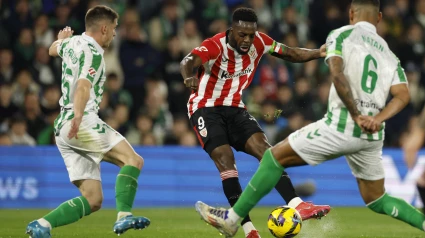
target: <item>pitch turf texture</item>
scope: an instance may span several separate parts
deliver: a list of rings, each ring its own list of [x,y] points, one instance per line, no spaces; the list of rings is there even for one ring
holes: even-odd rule
[[[415,229],[401,222],[386,216],[376,214],[365,208],[334,208],[329,215],[321,220],[311,220],[304,222],[301,232],[296,238],[329,238],[339,237],[343,238],[376,237],[383,237],[387,238],[392,237],[404,238],[425,237],[425,233]],[[119,237],[128,238],[206,238],[223,237],[212,227],[205,224],[199,217],[194,208],[178,208],[166,209],[162,208],[160,209],[139,209],[134,211],[134,214],[138,214],[146,216],[151,219],[151,225],[147,229],[141,230],[130,230]],[[52,233],[52,238],[66,238],[70,237],[99,238],[117,237],[112,231],[112,226],[117,214],[113,210],[102,210],[84,218],[78,222],[70,225],[54,229]],[[29,237],[24,234],[27,223],[38,217],[43,215],[49,210],[0,210],[0,238],[19,237]],[[254,209],[251,215],[253,221],[263,238],[272,237],[267,228],[266,223],[266,219],[272,208],[259,207]],[[236,237],[240,238],[244,237],[242,229],[240,229]]]

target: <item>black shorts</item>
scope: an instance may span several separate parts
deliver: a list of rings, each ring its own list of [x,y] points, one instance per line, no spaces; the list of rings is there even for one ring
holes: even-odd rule
[[[245,151],[245,145],[248,139],[254,134],[258,132],[263,132],[257,121],[243,108],[222,106],[218,107],[208,107],[197,109],[190,119],[191,123],[200,142],[205,151],[210,155],[214,149],[222,145],[228,144],[238,151]]]

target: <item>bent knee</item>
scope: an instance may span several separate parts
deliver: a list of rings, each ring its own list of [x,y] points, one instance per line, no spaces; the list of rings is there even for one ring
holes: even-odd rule
[[[95,212],[101,209],[102,204],[103,200],[103,196],[98,196],[100,197],[90,197],[86,198],[88,201],[90,206],[91,212]]]
[[[125,165],[128,165],[133,166],[139,169],[140,171],[143,167],[144,163],[144,159],[139,155],[135,153],[133,155],[129,157],[128,162],[129,163]]]

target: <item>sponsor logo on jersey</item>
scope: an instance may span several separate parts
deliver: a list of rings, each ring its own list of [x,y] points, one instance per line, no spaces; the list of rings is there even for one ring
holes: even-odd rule
[[[384,109],[380,107],[377,104],[377,103],[370,101],[369,102],[361,100],[362,99],[355,99],[355,101],[356,105],[362,107],[367,108],[371,108],[381,111]]]
[[[221,77],[223,79],[229,79],[239,77],[244,75],[249,74],[253,72],[252,68],[249,68],[249,67],[237,73],[233,74],[229,74],[229,72],[225,71],[222,72]]]
[[[96,70],[92,67],[90,68],[89,68],[88,72],[90,76],[94,77],[96,73]]]
[[[199,132],[202,137],[207,137],[207,129],[205,128],[200,131]]]

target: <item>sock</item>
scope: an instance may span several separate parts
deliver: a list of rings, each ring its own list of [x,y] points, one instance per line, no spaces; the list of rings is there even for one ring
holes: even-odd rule
[[[235,212],[233,208],[230,208],[228,211],[228,212],[227,216],[229,220],[233,223],[236,223],[241,219],[243,218],[241,217]]]
[[[251,221],[249,221],[242,225],[242,227],[246,236],[248,234],[253,230],[256,230]]]
[[[63,203],[54,210],[49,213],[43,217],[46,221],[50,223],[52,229],[53,228],[73,223],[77,221],[81,218],[90,214],[91,210],[90,206],[86,198],[82,196],[74,198]]]
[[[130,212],[118,212],[117,217],[117,221],[121,219],[123,217],[125,217],[131,215],[133,214]]]
[[[423,208],[422,210],[424,214],[425,212],[425,187],[423,187],[418,184],[417,185],[418,192],[424,207]]]
[[[287,175],[286,171],[283,171],[280,179],[276,185],[275,188],[284,200],[285,200],[286,204],[289,204],[290,201],[298,196],[295,191],[295,189],[290,179],[288,173]]]
[[[292,208],[296,208],[297,206],[303,202],[303,200],[301,198],[297,197],[293,198],[288,204],[288,206]]]
[[[237,170],[231,170],[229,171],[225,171],[220,174],[221,175],[223,188],[225,195],[230,205],[233,207],[234,205],[237,201],[242,192],[242,189],[239,182]],[[251,220],[248,214],[241,222],[241,225],[243,225],[247,222],[250,222]],[[235,177],[227,177],[226,174],[232,174],[232,176],[237,176]]]
[[[254,206],[266,195],[270,192],[277,183],[281,177],[282,173],[284,169],[278,162],[274,157],[270,149],[268,149],[263,156],[260,165],[252,178],[234,206],[233,205],[233,210],[241,217],[245,217]]]
[[[140,174],[140,170],[133,166],[126,165],[122,167],[117,177],[116,182],[115,190],[116,194],[115,196],[116,200],[116,208],[118,212],[130,212],[132,208],[135,197],[137,190],[138,182],[138,178]]]
[[[43,218],[41,218],[37,220],[41,226],[46,227],[48,227],[51,231],[52,227],[51,224],[46,220]]]
[[[376,200],[371,203],[367,204],[370,209],[376,212],[381,214],[385,214],[397,219],[405,222],[423,231],[424,230],[423,225],[425,221],[425,215],[420,212],[415,208],[403,200],[398,198],[393,197],[385,193],[385,194]]]

